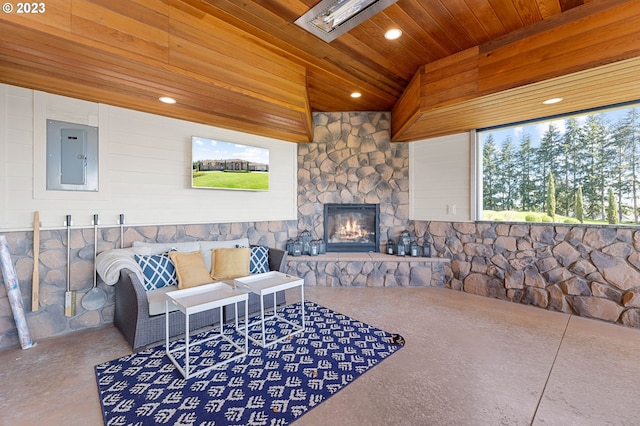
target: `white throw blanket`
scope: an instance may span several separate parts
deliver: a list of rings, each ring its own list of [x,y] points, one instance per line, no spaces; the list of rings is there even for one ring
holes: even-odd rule
[[[121,269],[128,269],[135,273],[142,282],[144,279],[141,268],[135,260],[134,255],[135,253],[134,248],[126,248],[124,249],[111,249],[100,253],[96,258],[96,269],[98,274],[107,285],[114,285],[119,279]]]

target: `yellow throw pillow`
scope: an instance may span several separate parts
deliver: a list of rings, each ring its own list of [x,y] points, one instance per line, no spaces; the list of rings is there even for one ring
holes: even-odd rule
[[[209,275],[200,251],[186,252],[182,252],[170,251],[169,256],[175,267],[176,273],[178,280],[178,288],[183,289],[197,286],[202,284],[211,283],[212,279]]]
[[[249,275],[250,257],[250,248],[220,248],[212,250],[212,259],[211,263],[212,267],[210,277],[215,280],[221,280],[242,277]]]

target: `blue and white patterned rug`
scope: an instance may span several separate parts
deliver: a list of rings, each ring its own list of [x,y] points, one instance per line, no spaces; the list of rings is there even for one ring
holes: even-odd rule
[[[265,349],[249,342],[249,352],[246,357],[185,380],[168,358],[163,345],[95,366],[95,370],[105,425],[250,425],[283,426],[295,420],[343,388],[365,372],[401,348],[404,343],[400,336],[386,332],[311,302],[306,302],[306,332]],[[205,367],[215,361],[233,356],[235,348],[224,340],[216,339],[191,349],[197,356],[195,365]],[[268,324],[269,339],[284,334],[290,326],[286,322],[272,320]],[[282,314],[291,321],[299,322],[299,303],[283,308]],[[225,332],[237,343],[243,338],[230,327],[225,327]]]

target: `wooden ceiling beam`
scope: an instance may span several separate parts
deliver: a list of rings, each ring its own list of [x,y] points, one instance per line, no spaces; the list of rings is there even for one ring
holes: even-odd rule
[[[638,30],[640,26],[640,0],[627,1],[610,0],[599,2],[592,2],[503,37],[441,60],[428,64],[420,69],[392,111],[392,141],[409,141],[469,130],[479,127],[488,127],[537,118],[544,116],[580,110],[640,99],[640,90],[632,74],[625,73],[623,80],[611,78],[607,85],[618,90],[612,97],[592,95],[597,90],[586,74],[574,81],[572,75],[591,70],[597,75],[599,67],[618,63],[619,67],[637,66],[637,62],[624,62],[629,59],[640,57]],[[556,83],[565,81],[573,89],[561,104],[542,110],[537,104],[546,98],[529,104],[521,94],[537,90],[540,96],[561,97],[562,85]]]
[[[307,71],[303,66],[288,59],[256,37],[180,1],[165,3],[136,0],[123,9],[117,2],[76,0],[52,0],[46,4],[58,16],[51,23],[16,14],[3,14],[0,18],[0,56],[7,71],[0,74],[0,81],[58,94],[169,116],[295,142],[309,142],[312,137],[312,120],[307,88]],[[175,97],[179,103],[169,108],[159,103],[158,98],[164,95]],[[57,81],[53,82],[49,75],[57,76]]]

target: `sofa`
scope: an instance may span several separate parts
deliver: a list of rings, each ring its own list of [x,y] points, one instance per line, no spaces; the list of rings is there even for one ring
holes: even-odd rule
[[[165,337],[165,293],[178,289],[177,285],[166,286],[157,289],[149,287],[148,278],[143,270],[141,259],[160,258],[166,254],[194,254],[199,251],[208,272],[212,267],[212,253],[218,249],[250,248],[253,262],[253,253],[260,253],[268,259],[263,264],[261,272],[274,271],[285,272],[287,252],[283,250],[249,245],[247,238],[225,241],[200,241],[181,243],[155,243],[135,242],[131,248],[108,250],[99,254],[96,260],[97,272],[104,282],[115,287],[114,325],[118,328],[134,352],[164,341]],[[217,309],[196,314],[190,316],[190,330],[195,330],[205,327],[219,325],[221,311]],[[177,311],[169,312],[170,319],[169,337],[184,334],[185,322],[184,315]],[[250,293],[248,302],[249,316],[260,311],[260,297]],[[234,320],[236,314],[234,305],[223,308],[222,317],[225,323]],[[277,295],[275,303],[280,306],[285,303],[285,296],[282,292]],[[273,308],[273,300],[265,300],[265,309]],[[240,305],[238,314],[244,318],[244,306]]]

